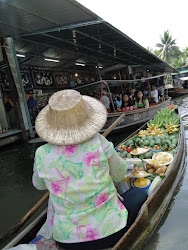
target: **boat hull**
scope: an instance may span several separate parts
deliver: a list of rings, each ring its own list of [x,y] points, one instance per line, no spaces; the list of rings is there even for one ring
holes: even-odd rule
[[[186,164],[186,144],[184,134],[184,129],[182,124],[181,126],[181,135],[179,141],[179,146],[176,154],[172,163],[169,167],[170,169],[161,183],[146,202],[143,205],[135,222],[131,227],[121,239],[113,248],[113,250],[129,249],[133,250],[137,249],[141,249],[146,242],[146,241],[161,219],[165,212],[171,199],[176,188],[184,172]],[[144,125],[142,129],[146,126]],[[130,137],[134,136],[132,134]]]
[[[120,122],[113,130],[114,131],[136,125],[143,123],[142,124],[153,118],[156,114],[158,110],[159,111],[163,108],[170,104],[171,99],[168,99],[168,100],[162,103],[155,105],[152,106],[148,108],[146,108],[130,111],[120,112],[114,113],[110,113],[108,116],[107,121],[104,127],[101,132],[104,132],[120,115],[124,113],[125,115],[125,116]]]
[[[186,144],[183,125],[180,117],[181,128],[177,152],[171,165],[168,167],[169,169],[161,183],[143,205],[140,210],[136,220],[130,228],[119,241],[111,250],[122,250],[126,249],[135,250],[142,248],[153,231],[163,216],[167,208],[175,190],[182,177],[185,170],[186,162]],[[32,236],[36,234],[42,224],[45,220],[45,211],[36,220],[33,224],[28,226],[25,230],[18,235],[16,239],[9,243],[8,247],[12,247],[16,244],[28,242],[32,240]],[[141,130],[146,128],[147,124],[144,125],[128,137],[122,143],[131,137],[135,135]]]
[[[175,89],[171,89],[168,91],[168,95],[171,97],[177,97],[188,94],[188,89],[182,88],[173,88]]]

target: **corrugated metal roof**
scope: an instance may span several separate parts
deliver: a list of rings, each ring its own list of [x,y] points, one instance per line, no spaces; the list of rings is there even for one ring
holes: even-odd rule
[[[0,36],[5,37],[31,33],[57,27],[85,22],[93,21],[98,19],[97,15],[85,8],[77,2],[72,0],[8,0],[6,1],[0,1]]]
[[[153,67],[157,71],[167,71],[171,72],[175,71],[172,67],[145,49],[120,31],[74,0],[9,0],[0,2],[0,35],[4,37],[9,36],[13,36],[15,40],[16,53],[25,53],[26,58],[19,60],[22,65],[35,65],[46,66],[46,62],[42,58],[47,57],[60,60],[58,67],[62,66],[66,68],[71,67],[77,62],[82,62],[86,64],[95,66],[99,62],[105,68],[118,64],[141,66],[147,67],[149,69]],[[53,67],[58,65],[53,63],[47,64]]]

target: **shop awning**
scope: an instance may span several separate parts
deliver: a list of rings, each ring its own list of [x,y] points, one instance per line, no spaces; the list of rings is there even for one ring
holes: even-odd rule
[[[97,64],[105,69],[118,64],[131,65],[153,70],[160,72],[175,72],[175,69],[141,46],[123,33],[77,2],[73,0],[12,0],[0,2],[0,35],[3,37],[12,36],[15,41],[15,46],[17,54],[24,54],[25,58],[19,59],[21,65],[32,65],[40,67],[55,67],[72,68],[75,62],[83,64],[87,67],[93,65],[95,68]],[[54,62],[47,62],[43,59],[46,57],[59,60],[58,64]]]

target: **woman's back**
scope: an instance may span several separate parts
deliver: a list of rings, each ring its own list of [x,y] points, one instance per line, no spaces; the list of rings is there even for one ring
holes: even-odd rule
[[[48,217],[47,221],[39,233],[45,236],[49,234],[50,239],[53,230],[53,236],[55,240],[68,243],[94,240],[103,238],[116,232],[121,229],[126,225],[127,211],[117,198],[116,191],[112,178],[116,180],[116,176],[110,175],[110,169],[108,161],[114,151],[113,145],[106,140],[102,135],[98,134],[90,140],[77,145],[63,146],[53,145],[49,143],[39,148],[36,153],[34,170],[33,183],[38,189],[43,189],[45,185],[50,192],[50,197],[51,209],[49,209]],[[117,168],[117,176],[119,174]],[[44,182],[41,181],[43,178]]]

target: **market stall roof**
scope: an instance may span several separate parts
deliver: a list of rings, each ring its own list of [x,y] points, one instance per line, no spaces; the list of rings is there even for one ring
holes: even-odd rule
[[[3,37],[13,36],[15,40],[15,46],[17,54],[24,54],[24,58],[19,59],[21,65],[30,65],[46,67],[57,67],[70,68],[76,63],[81,63],[80,67],[92,65],[95,67],[98,63],[103,69],[111,67],[117,64],[131,65],[153,69],[160,72],[168,71],[174,73],[175,69],[151,53],[114,27],[86,8],[74,0],[22,0],[8,0],[0,2],[0,35]],[[59,62],[53,62],[45,61],[44,58],[59,60]]]

